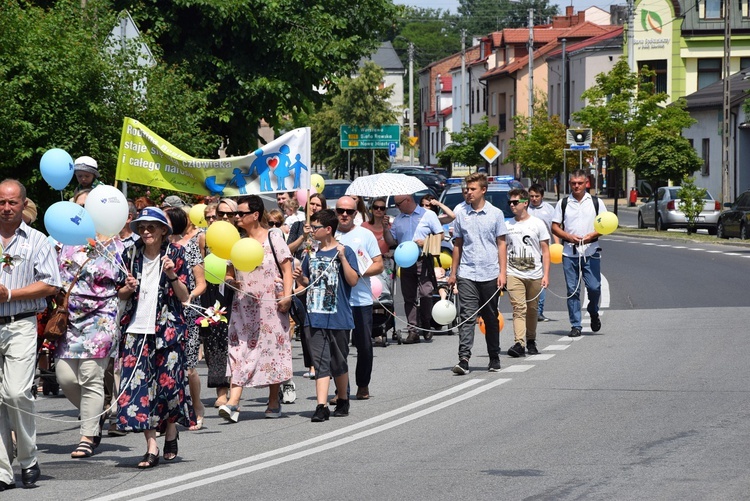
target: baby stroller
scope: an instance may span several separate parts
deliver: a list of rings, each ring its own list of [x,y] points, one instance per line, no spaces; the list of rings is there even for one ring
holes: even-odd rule
[[[54,346],[44,339],[44,330],[49,312],[45,308],[44,312],[37,314],[37,367],[38,371],[37,375],[42,388],[43,396],[51,395],[58,396],[60,389],[56,377],[54,357]],[[37,397],[39,384],[36,383],[32,385],[32,396]]]
[[[436,287],[433,293],[432,299],[434,304],[443,299],[447,299],[455,305],[458,313],[458,304],[456,295],[452,289],[448,284],[448,277],[450,273],[450,269],[444,270],[440,262],[440,258],[436,256],[435,261],[436,266],[435,269]],[[430,326],[437,331],[442,331],[441,334],[451,335],[455,334],[454,329],[458,322],[458,314],[455,319],[448,325],[439,325],[433,319]],[[450,250],[443,247],[443,251]]]
[[[372,334],[374,346],[386,347],[388,344],[388,331],[393,331],[393,339],[401,345],[401,336],[395,328],[395,321],[393,315],[390,313],[394,311],[394,302],[393,289],[394,285],[393,274],[393,266],[386,265],[382,273],[377,277],[383,285],[381,294],[378,299],[374,301],[373,306]]]

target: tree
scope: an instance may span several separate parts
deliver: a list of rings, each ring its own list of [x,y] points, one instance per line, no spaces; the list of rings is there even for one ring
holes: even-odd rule
[[[546,179],[563,170],[563,155],[566,144],[565,140],[566,128],[560,121],[558,115],[548,116],[546,96],[537,95],[534,101],[534,115],[532,119],[532,127],[530,133],[528,117],[521,115],[513,116],[515,137],[511,140],[506,162],[517,162],[528,177],[535,179]]]
[[[275,0],[271,2],[260,0],[229,1],[225,0],[116,0],[117,7],[128,9],[144,34],[158,44],[167,62],[186,68],[199,88],[216,85],[217,92],[210,96],[210,113],[203,125],[228,141],[228,153],[246,153],[257,146],[257,128],[262,118],[276,128],[285,115],[311,111],[315,103],[321,103],[325,98],[320,89],[333,92],[338,76],[351,74],[362,57],[371,53],[379,38],[394,21],[395,8],[389,0],[362,0],[355,2],[333,2],[329,0]]]
[[[595,85],[583,92],[582,97],[589,104],[573,115],[574,120],[595,130],[595,141],[601,155],[608,157],[610,165],[615,171],[615,190],[619,191],[617,170],[631,168],[642,177],[653,179],[657,172],[669,178],[681,178],[694,162],[694,156],[685,147],[686,141],[678,139],[683,128],[690,126],[694,121],[680,103],[664,106],[668,98],[666,93],[656,92],[653,80],[655,73],[644,66],[639,74],[630,72],[627,60],[622,56],[610,72],[597,75]],[[657,148],[668,146],[674,154],[683,155],[660,164],[653,158]]]
[[[437,9],[428,9],[405,6],[400,6],[402,9],[400,13],[393,33],[389,38],[399,55],[404,66],[408,67],[408,46],[410,42],[414,44],[415,49],[414,58],[414,67],[418,69],[425,67],[432,63],[459,51],[461,47],[461,38],[460,31],[457,27],[458,18],[448,12]]]
[[[492,32],[501,30],[505,28],[518,28],[528,26],[528,17],[529,9],[534,9],[534,18],[535,24],[543,24],[548,23],[551,17],[558,14],[558,7],[547,0],[522,0],[518,1],[508,0],[459,0],[458,11],[461,17],[460,27],[467,30],[468,35],[475,35],[484,36]]]
[[[687,230],[688,234],[695,233],[696,229],[696,222],[699,215],[704,210],[704,201],[707,195],[706,189],[696,187],[694,183],[694,178],[686,175],[682,180],[681,186],[676,195],[680,198],[678,209],[684,213],[687,221]]]
[[[339,128],[341,124],[362,127],[376,127],[397,122],[397,110],[393,110],[387,101],[394,90],[390,87],[380,88],[385,72],[372,62],[367,62],[361,67],[358,75],[342,78],[337,85],[337,92],[332,95],[330,103],[323,106],[320,111],[310,117],[312,136],[313,163],[324,165],[334,177],[347,175],[348,153],[339,146]],[[372,162],[372,150],[351,150],[351,165],[359,171],[368,170]],[[376,171],[382,171],[388,164],[388,152],[384,150],[374,150],[376,158]]]
[[[129,116],[143,121],[158,133],[178,147],[197,156],[213,155],[220,143],[219,138],[204,131],[199,124],[207,106],[207,98],[214,88],[206,87],[197,90],[192,86],[191,77],[180,68],[159,64],[151,68],[136,66],[137,54],[130,47],[122,51],[107,47],[107,38],[118,20],[108,3],[91,0],[83,11],[78,2],[56,2],[52,7],[44,8],[17,2],[5,2],[0,10],[0,99],[0,169],[3,177],[18,177],[28,188],[28,195],[43,208],[61,197],[41,181],[39,161],[45,151],[54,147],[63,148],[73,156],[88,155],[97,158],[103,180],[113,183],[123,118]]]
[[[441,167],[448,168],[454,164],[473,166],[483,165],[485,161],[480,152],[488,143],[497,132],[497,127],[488,125],[488,118],[484,116],[481,123],[470,125],[464,123],[461,132],[454,132],[451,136],[451,143],[442,151],[437,154]]]

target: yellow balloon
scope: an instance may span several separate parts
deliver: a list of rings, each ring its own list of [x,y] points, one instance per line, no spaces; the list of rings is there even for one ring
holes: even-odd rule
[[[396,272],[396,276],[400,278],[401,267],[397,267]]]
[[[558,264],[562,263],[563,249],[563,245],[556,243],[550,245],[549,248],[550,258],[550,262],[554,264]]]
[[[247,237],[241,239],[234,244],[231,250],[230,260],[235,268],[239,270],[248,272],[252,271],[262,263],[264,256],[264,250],[262,245],[257,240]]]
[[[446,252],[442,252],[440,256],[440,263],[438,264],[437,258],[434,258],[434,266],[440,266],[446,270],[450,270],[452,263],[452,255]]]
[[[223,259],[229,259],[231,254],[232,247],[240,238],[239,232],[231,223],[224,221],[217,221],[207,228],[206,235],[206,245],[210,248],[212,253]]]
[[[204,215],[206,204],[196,204],[190,209],[189,216],[190,221],[197,227],[204,228],[208,226]]]
[[[324,189],[325,185],[325,180],[321,175],[317,174],[312,174],[310,178],[311,180],[311,184],[312,188],[316,190],[317,193],[322,193]]]
[[[226,259],[222,259],[212,253],[207,255],[204,260],[204,265],[205,277],[208,282],[214,284],[220,284],[223,282],[226,275],[227,263]]]
[[[594,223],[594,230],[603,235],[607,235],[613,233],[617,229],[618,225],[618,218],[614,213],[610,212],[604,212],[595,217]]]

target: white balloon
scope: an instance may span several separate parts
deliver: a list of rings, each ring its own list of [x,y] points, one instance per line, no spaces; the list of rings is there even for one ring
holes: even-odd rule
[[[446,299],[442,299],[433,305],[432,316],[436,323],[440,325],[449,325],[456,317],[456,307],[452,302]]]
[[[88,195],[85,203],[85,207],[92,219],[97,233],[110,237],[116,235],[123,229],[128,217],[128,205],[127,200],[123,193],[113,186],[101,184],[95,187]]]

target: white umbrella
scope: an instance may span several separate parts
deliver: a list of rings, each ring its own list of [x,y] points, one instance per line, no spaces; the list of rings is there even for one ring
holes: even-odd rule
[[[417,192],[427,190],[427,186],[418,178],[403,174],[393,173],[383,173],[359,177],[355,179],[346,191],[346,195],[355,195],[365,197],[383,197],[413,194]]]

